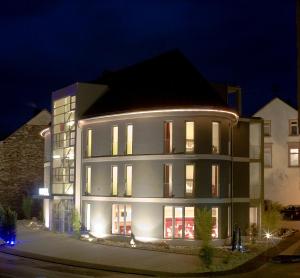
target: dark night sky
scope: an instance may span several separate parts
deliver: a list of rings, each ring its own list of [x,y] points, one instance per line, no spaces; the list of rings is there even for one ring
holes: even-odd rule
[[[142,0],[126,1],[106,0],[60,1],[56,0],[40,1],[12,1],[0,1],[0,89],[2,101],[0,113],[0,136],[17,128],[32,116],[34,108],[50,108],[50,92],[75,82],[95,79],[105,70],[112,70],[121,68],[171,49],[178,48],[182,51],[208,80],[241,85],[243,92],[243,111],[248,115],[254,112],[274,96],[278,96],[296,106],[296,45],[295,0],[234,0]]]

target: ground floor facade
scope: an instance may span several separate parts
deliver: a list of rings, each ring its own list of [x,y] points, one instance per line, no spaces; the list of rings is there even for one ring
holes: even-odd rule
[[[200,225],[204,224],[198,216],[199,209],[206,207],[211,214],[212,228],[212,239],[225,239],[231,236],[233,226],[240,227],[243,234],[246,235],[251,221],[257,222],[258,218],[258,208],[250,207],[248,200],[244,199],[237,200],[225,199],[214,200],[186,199],[179,200],[173,199],[164,200],[161,198],[135,198],[135,200],[127,200],[131,198],[102,198],[90,196],[83,196],[81,206],[81,219],[83,230],[87,231],[96,237],[102,237],[114,235],[131,237],[133,234],[137,239],[146,240],[166,240],[173,239],[192,240],[197,239],[197,229]],[[72,211],[74,207],[74,203],[72,199],[57,199],[43,201],[47,203],[45,215],[49,220],[48,226],[51,230],[68,233],[72,231]]]

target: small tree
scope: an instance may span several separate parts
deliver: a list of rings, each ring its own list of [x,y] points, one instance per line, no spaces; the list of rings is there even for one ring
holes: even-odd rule
[[[79,213],[76,209],[73,209],[72,212],[72,224],[73,232],[76,237],[80,237],[81,225]]]
[[[2,237],[4,241],[9,242],[15,241],[16,235],[16,234],[17,214],[9,208],[5,208],[7,209],[4,209],[4,216],[2,219],[2,224],[1,222],[2,230]]]
[[[22,209],[25,219],[29,219],[31,218],[32,206],[32,199],[28,196],[24,196],[22,202]]]
[[[210,210],[205,207],[206,208],[196,208],[195,218],[196,222],[196,235],[198,239],[202,240],[202,247],[200,251],[199,256],[202,261],[207,268],[210,268],[213,259],[214,253],[214,249],[211,243],[212,223],[212,219],[211,210]]]

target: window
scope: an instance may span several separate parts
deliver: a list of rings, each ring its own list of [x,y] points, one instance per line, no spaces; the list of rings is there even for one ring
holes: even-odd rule
[[[258,224],[257,213],[257,207],[250,207],[249,210],[249,214],[250,226],[254,224],[256,225]]]
[[[172,122],[165,122],[164,125],[164,149],[165,153],[172,153],[173,149],[173,144],[172,140],[173,134],[173,127]]]
[[[116,166],[112,166],[112,195],[115,196],[117,195],[118,185],[118,167]]]
[[[299,143],[289,143],[288,147],[289,163],[289,167],[299,167]]]
[[[220,123],[218,122],[212,122],[212,153],[216,154],[220,153]]]
[[[92,155],[92,131],[93,130],[89,129],[87,135],[87,157],[91,157]]]
[[[118,126],[114,126],[112,132],[112,155],[118,155]]]
[[[186,152],[190,152],[190,153],[194,152],[194,122],[186,122]]]
[[[192,195],[194,191],[194,165],[192,164],[188,164],[190,165],[186,165],[186,171],[185,169],[186,179],[186,189],[185,191],[186,195]]]
[[[232,207],[228,206],[228,213],[227,211],[228,217],[228,222],[227,226],[228,224],[227,231],[227,236],[230,237],[231,235],[231,208]]]
[[[272,144],[268,143],[265,143],[264,146],[264,167],[267,168],[273,167],[272,166]]]
[[[91,194],[91,168],[92,167],[88,166],[86,168],[86,182],[85,191],[86,189],[85,193],[87,194]]]
[[[212,197],[219,197],[219,165],[212,165],[211,178],[212,178],[211,183]]]
[[[269,120],[265,120],[264,123],[264,136],[271,136],[271,121]]]
[[[298,120],[289,120],[289,135],[291,136],[295,136],[299,135],[298,122]]]
[[[126,149],[126,153],[127,155],[131,155],[133,152],[133,125],[129,124],[128,126],[127,124],[127,131],[126,138],[127,136]]]
[[[165,206],[164,209],[164,238],[178,238],[193,239],[194,237],[194,207],[183,207]]]
[[[219,232],[218,221],[219,209],[217,207],[213,207],[212,210],[212,238],[217,238],[219,237],[219,233],[218,230]]]
[[[130,235],[131,233],[131,205],[116,204],[112,204],[112,232],[113,234]]]
[[[87,231],[91,230],[91,221],[90,223],[91,215],[91,204],[86,204],[86,224],[85,222],[86,226],[86,230],[89,230]]]
[[[172,165],[169,164],[165,164],[164,167],[164,197],[172,197]]]
[[[126,168],[126,196],[131,196],[132,194],[132,167],[131,165],[127,165]]]

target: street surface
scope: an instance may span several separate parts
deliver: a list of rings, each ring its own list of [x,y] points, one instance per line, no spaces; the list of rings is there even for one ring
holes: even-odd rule
[[[127,277],[131,278],[140,277],[144,277],[135,275],[112,272],[93,270],[80,268],[61,265],[34,260],[0,253],[0,277],[3,278],[80,278],[103,277]]]

